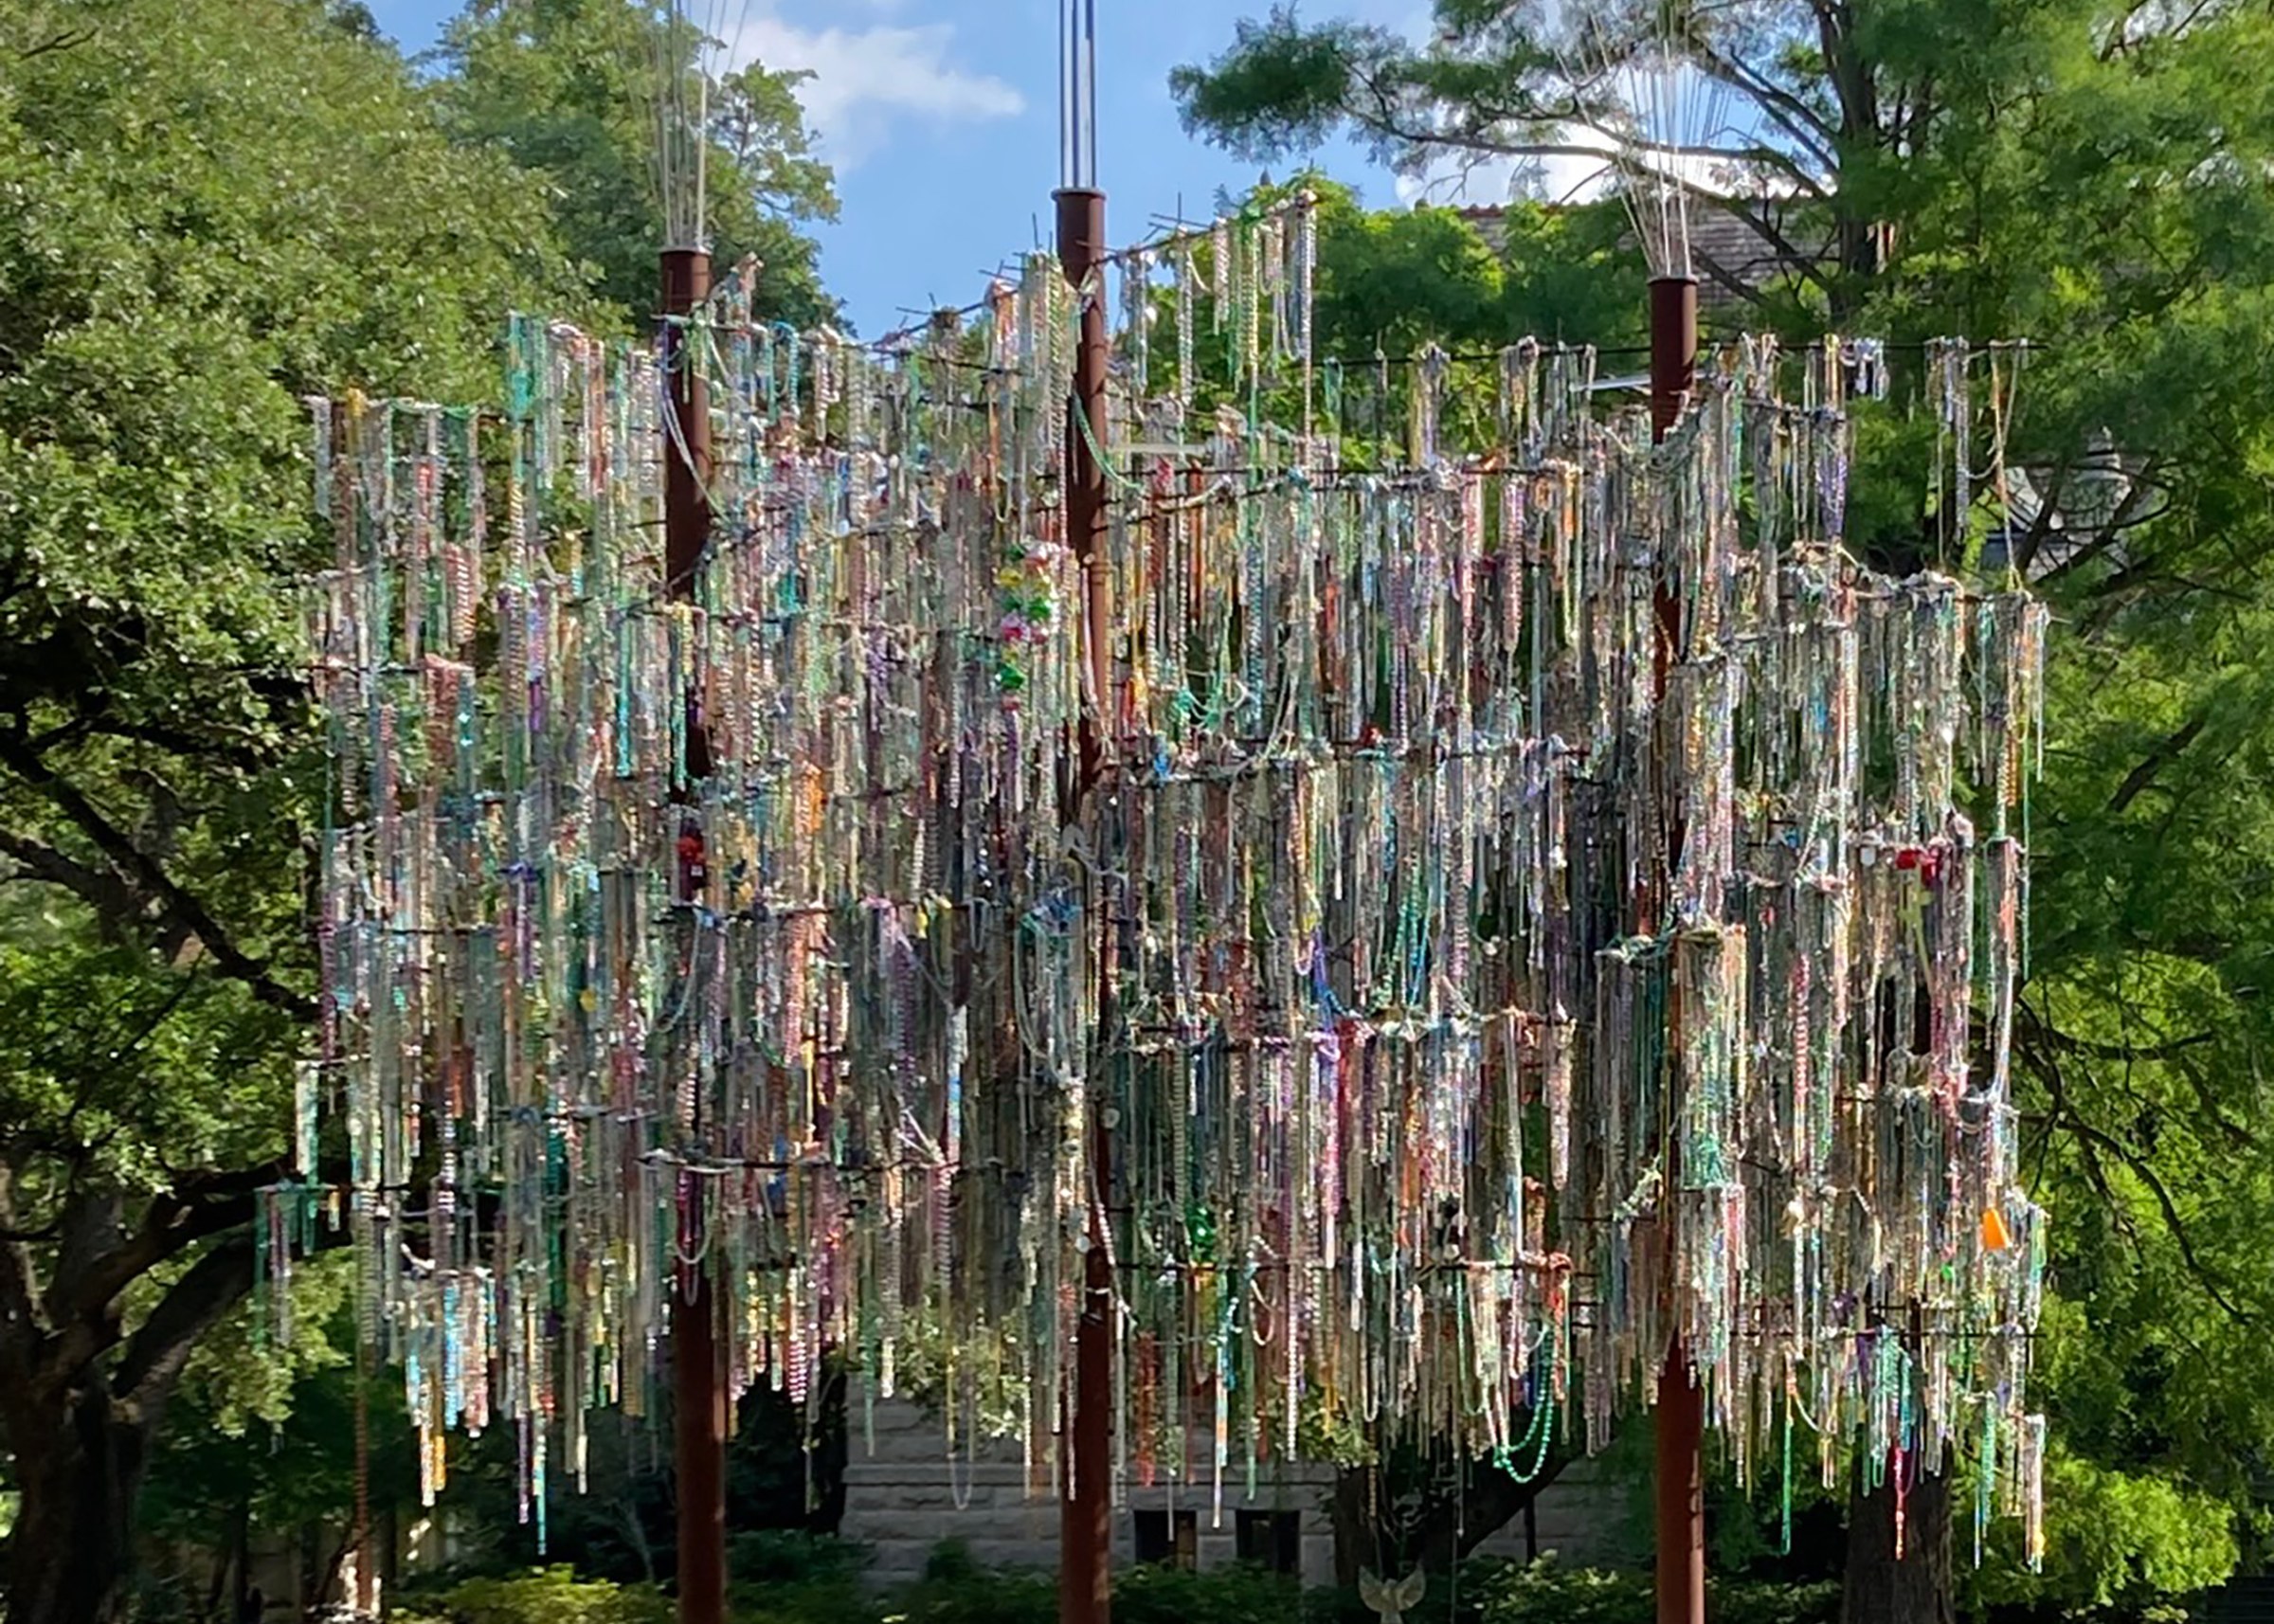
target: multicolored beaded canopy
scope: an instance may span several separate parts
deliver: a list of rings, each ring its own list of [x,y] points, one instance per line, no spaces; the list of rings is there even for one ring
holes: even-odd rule
[[[536,1513],[596,1406],[646,1409],[677,1279],[712,1270],[733,1382],[805,1391],[828,1357],[937,1405],[951,1452],[991,1421],[1025,1435],[1038,1484],[1055,1470],[1092,1207],[1102,1208],[1117,1286],[1117,1474],[1234,1483],[1318,1420],[1415,1430],[1524,1471],[1561,1419],[1597,1445],[1681,1349],[1740,1471],[1813,1434],[1826,1471],[1970,1471],[1981,1515],[2035,1507],[2044,1437],[2023,1397],[2044,1253],[2043,1218],[2016,1184],[2007,1053],[2027,907],[2022,788],[2036,748],[2044,611],[2023,593],[1871,573],[1842,550],[1851,391],[1882,369],[1870,345],[1719,350],[1663,445],[1579,351],[1518,345],[1483,367],[1431,354],[1400,368],[1369,440],[1342,370],[1313,354],[1311,215],[1302,202],[1118,257],[1108,641],[1112,693],[1088,693],[1082,587],[1059,506],[1077,298],[1044,259],[983,311],[876,348],[756,324],[737,278],[665,350],[516,318],[502,419],[402,402],[318,406],[319,498],[339,540],[312,623],[339,794],[323,857],[324,1046],[304,1100],[344,1117],[365,1281],[440,1484],[448,1430],[514,1425]],[[703,370],[713,404],[715,533],[691,604],[666,596],[660,524],[675,376],[662,353]],[[1965,478],[1968,352],[1932,353],[1953,477]],[[1069,819],[1083,716],[1103,718],[1103,791]],[[312,1194],[276,1193],[277,1258]]]

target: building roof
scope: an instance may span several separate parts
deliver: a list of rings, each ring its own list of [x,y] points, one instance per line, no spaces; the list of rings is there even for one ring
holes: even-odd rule
[[[1789,274],[1786,259],[1767,234],[1772,230],[1814,262],[1829,262],[1836,248],[1830,226],[1811,218],[1808,210],[1786,200],[1730,200],[1724,208],[1694,204],[1689,223],[1691,254],[1699,281],[1701,305],[1708,311],[1736,311],[1746,303],[1743,290],[1758,292]],[[1501,226],[1505,205],[1465,208],[1459,211],[1497,251],[1505,248],[1506,239]]]

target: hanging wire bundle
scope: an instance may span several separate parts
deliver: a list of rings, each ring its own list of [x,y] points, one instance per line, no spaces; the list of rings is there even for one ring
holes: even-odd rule
[[[1039,1486],[1066,1420],[1090,1214],[1101,1207],[1117,1281],[1119,1473],[1235,1485],[1320,1420],[1406,1426],[1521,1469],[1566,1421],[1593,1445],[1681,1359],[1747,1479],[1805,1425],[1831,1475],[1970,1469],[1981,1516],[2035,1504],[2044,1446],[2024,1392],[2044,1258],[2043,1218],[2016,1186],[2006,1056],[2028,905],[2019,820],[2038,731],[2044,612],[2025,595],[1872,574],[1842,550],[1850,387],[1881,370],[1869,346],[1724,351],[1662,446],[1639,413],[1603,409],[1586,352],[1511,348],[1499,366],[1492,446],[1453,445],[1443,366],[1415,367],[1409,459],[1383,472],[1344,466],[1328,367],[1312,355],[1310,210],[1303,202],[1128,253],[1110,444],[1110,695],[1089,695],[1082,590],[1059,504],[1077,297],[1038,259],[980,315],[877,350],[753,323],[739,278],[687,326],[713,399],[715,536],[691,604],[667,600],[659,523],[673,379],[647,351],[517,319],[503,421],[396,402],[318,407],[319,497],[339,542],[311,621],[340,794],[323,857],[324,1053],[307,1092],[344,1119],[370,1299],[440,1481],[450,1429],[515,1426],[534,1514],[597,1405],[646,1410],[675,1280],[711,1268],[734,1383],[805,1392],[826,1356],[937,1403],[953,1451],[993,1423],[1022,1435]],[[1104,793],[1070,817],[1085,716],[1102,740]],[[274,1194],[279,1267],[315,1199],[298,1185]],[[1207,399],[1300,401],[1294,426]]]

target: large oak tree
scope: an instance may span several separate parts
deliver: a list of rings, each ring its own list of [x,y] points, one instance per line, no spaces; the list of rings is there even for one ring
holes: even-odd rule
[[[0,0],[0,1439],[17,1511],[6,1545],[9,1624],[98,1624],[118,1613],[134,1561],[137,1501],[171,1400],[200,1338],[242,1308],[255,1282],[255,1194],[285,1171],[294,1072],[318,1002],[307,929],[308,852],[329,794],[302,685],[298,584],[330,560],[311,511],[307,395],[347,390],[477,402],[496,393],[501,320],[516,305],[636,332],[646,311],[610,303],[606,244],[563,187],[580,181],[448,115],[449,81],[415,74],[359,8],[313,0]],[[775,180],[826,200],[782,82],[756,70],[724,99],[736,120],[713,172],[733,220],[755,221]],[[492,114],[511,118],[510,83],[490,83]]]

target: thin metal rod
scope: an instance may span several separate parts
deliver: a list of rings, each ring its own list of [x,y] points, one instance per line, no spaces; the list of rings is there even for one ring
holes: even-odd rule
[[[721,1379],[715,1304],[710,1269],[700,1261],[677,1270],[670,1308],[675,1420],[678,1609],[679,1624],[724,1624],[726,1614],[725,1449],[728,1430],[725,1382]],[[668,593],[676,601],[690,601],[711,533],[711,428],[707,387],[689,343],[689,324],[666,319],[663,329],[664,361],[677,433],[665,446],[665,569]],[[711,292],[709,254],[682,245],[661,254],[662,310],[666,317],[684,317],[701,305]],[[700,823],[691,809],[684,815],[679,844],[678,895],[683,902],[695,900],[704,889],[706,857]],[[709,739],[701,715],[692,703],[688,723],[688,772],[698,780],[710,771]],[[694,1174],[681,1173],[682,1213],[700,1212]],[[681,1256],[706,1257],[702,1235],[680,1236]]]
[[[1095,0],[1059,0],[1059,41],[1060,187],[1072,190],[1092,189],[1096,183],[1096,109]]]
[[[1106,443],[1109,352],[1102,286],[1094,277],[1106,262],[1105,197],[1092,189],[1064,189],[1055,195],[1061,268],[1082,302],[1071,407],[1089,426],[1069,420],[1065,506],[1068,544],[1083,570],[1087,667],[1075,789],[1062,814],[1070,823],[1097,820],[1103,811],[1109,741],[1115,736],[1119,704],[1107,636],[1111,623],[1107,551],[1108,476],[1093,449]],[[1085,1257],[1083,1307],[1076,1329],[1074,1404],[1064,1440],[1059,1596],[1061,1624],[1110,1624],[1110,1598],[1113,1273],[1103,1216],[1110,1199],[1111,1138],[1093,1098],[1088,1128],[1093,1181]],[[1108,1022],[1114,944],[1110,907],[1099,907],[1098,1003],[1100,1023]]]
[[[1097,163],[1097,92],[1095,0],[1081,0],[1083,10],[1083,79],[1085,93],[1082,119],[1078,127],[1081,136],[1082,170],[1077,178],[1077,185],[1093,189],[1099,185]]]
[[[1705,1537],[1703,1486],[1703,1396],[1678,1339],[1668,1350],[1655,1414],[1655,1593],[1657,1624],[1705,1624]],[[1660,278],[1651,283],[1651,405],[1654,440],[1662,441],[1677,424],[1694,386],[1697,348],[1697,284],[1688,279]],[[1679,654],[1680,603],[1662,563],[1654,595],[1655,622],[1653,679],[1656,697],[1663,702],[1671,667]],[[1637,923],[1647,935],[1668,925],[1669,874],[1646,870],[1638,878]],[[1669,1259],[1677,1176],[1669,1164],[1660,1200]],[[1678,861],[1684,833],[1678,822],[1669,831],[1669,866]],[[1669,1021],[1679,1021],[1679,1004],[1669,1007]]]

